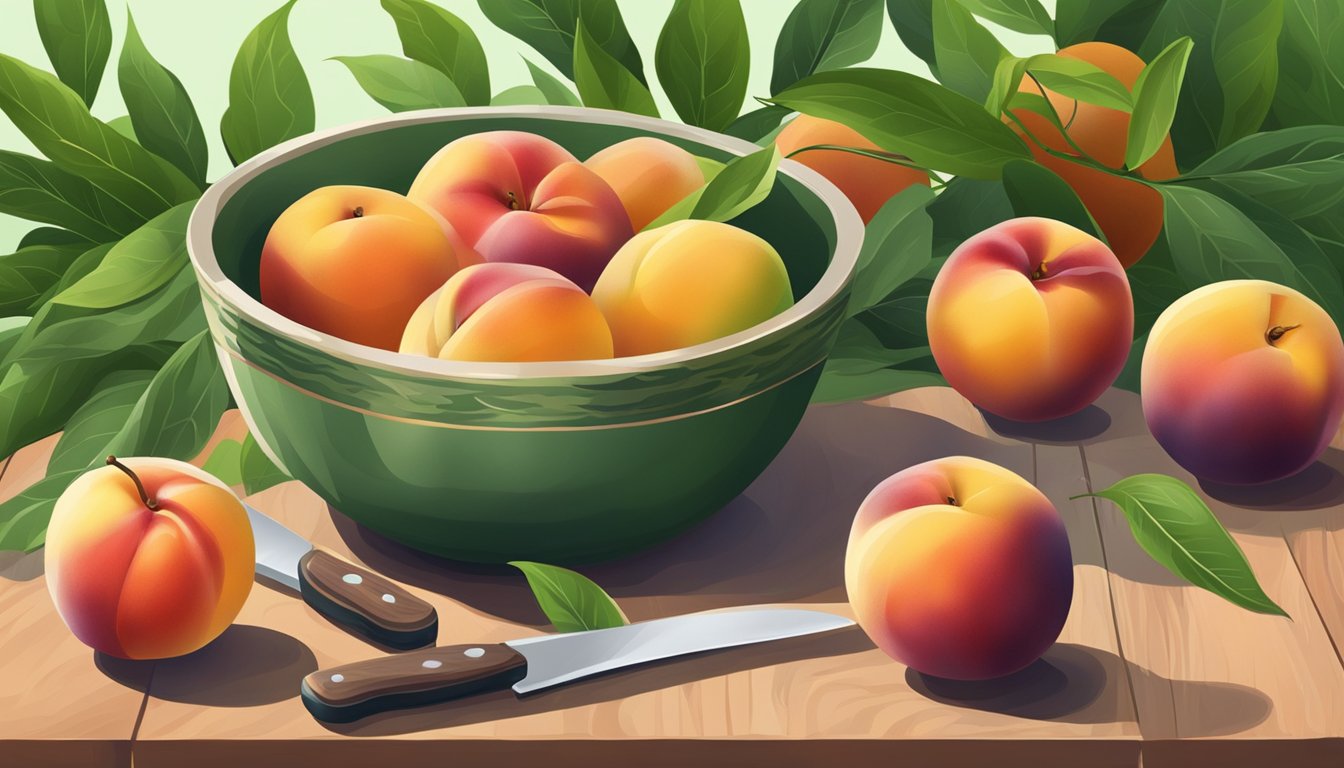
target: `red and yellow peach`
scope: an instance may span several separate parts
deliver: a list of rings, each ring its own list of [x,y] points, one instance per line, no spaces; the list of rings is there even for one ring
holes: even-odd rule
[[[183,655],[204,646],[223,632],[238,614],[253,585],[254,541],[245,509],[231,490],[209,474],[184,462],[155,458],[128,458],[121,461],[126,470],[111,465],[94,469],[77,478],[56,502],[46,537],[45,568],[50,594],[61,617],[80,641],[113,657],[153,659]],[[143,496],[131,474],[143,484]]]
[[[531,264],[488,263],[465,268],[421,304],[407,325],[399,351],[451,360],[486,362],[532,362],[612,358],[612,337],[606,321],[593,299],[575,284],[554,271]]]
[[[1041,421],[1066,416],[1085,408],[1112,384],[1124,366],[1132,343],[1134,317],[1130,287],[1122,265],[1104,243],[1075,227],[1050,219],[1030,217],[1008,220],[969,238],[951,254],[936,278],[927,303],[927,330],[933,356],[948,383],[977,406],[1001,417],[1021,421]]]
[[[753,327],[792,306],[793,299],[788,272],[776,250],[761,237],[728,224],[701,220],[684,220],[643,232],[628,241],[612,259],[591,293],[610,325],[616,356],[633,356],[693,346]]]
[[[260,292],[264,304],[303,325],[353,342],[386,349],[395,349],[404,325],[421,301],[463,266],[480,260],[440,216],[391,191],[355,186],[331,186],[313,191],[290,206],[274,223],[263,246],[260,264]]]
[[[845,561],[846,587],[857,621],[875,644],[891,657],[923,673],[950,679],[984,679],[1010,674],[1032,663],[1058,638],[1071,606],[1073,579],[1071,552],[1065,524],[1047,497],[1020,476],[988,462],[970,457],[950,457],[912,466],[883,481],[864,500],[853,523]]]
[[[689,152],[667,141],[652,137],[637,137],[609,146],[590,157],[584,164],[605,181],[616,192],[630,219],[633,230],[637,232],[643,229],[675,204],[705,184],[704,174],[696,160]]]
[[[566,149],[544,137],[519,131],[494,131],[462,137],[446,145],[427,162],[412,184],[408,197],[440,213],[486,261],[531,264],[546,267],[562,274],[585,290],[590,289],[616,250],[634,233],[621,200],[602,178],[576,160]]]
[[[1262,280],[1234,280],[1205,285],[1174,302],[1160,315],[1149,335],[1142,362],[1141,383],[1143,411],[1151,433],[1176,462],[1201,479],[1234,484],[1262,483],[1293,475],[1317,460],[1330,442],[1344,417],[1344,342],[1334,321],[1320,306],[1296,290]]]

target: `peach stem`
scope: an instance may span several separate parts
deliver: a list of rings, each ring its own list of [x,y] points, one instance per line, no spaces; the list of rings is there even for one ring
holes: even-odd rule
[[[143,502],[149,510],[156,511],[158,507],[156,501],[150,498],[141,480],[136,473],[124,464],[117,460],[115,456],[109,455],[106,461],[108,465],[116,467],[125,473],[132,479]]]
[[[362,206],[359,206],[353,209],[352,216],[354,218],[361,218],[364,214],[364,210]]]
[[[1272,346],[1283,337],[1286,333],[1300,327],[1300,323],[1289,326],[1275,326],[1266,333],[1267,342]]]
[[[947,503],[952,506],[957,506],[957,502],[956,498],[952,496],[947,496]]]

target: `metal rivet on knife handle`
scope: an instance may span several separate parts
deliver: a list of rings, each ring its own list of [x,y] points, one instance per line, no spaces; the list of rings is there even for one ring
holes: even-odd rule
[[[381,712],[431,704],[495,690],[505,690],[525,676],[528,662],[521,654],[504,644],[446,646],[381,657],[314,672],[305,677],[301,686],[302,701],[315,718],[325,722],[349,722]]]
[[[369,640],[390,648],[404,650],[432,645],[437,639],[438,621],[436,610],[432,606],[391,581],[315,548],[300,559],[298,571],[300,591],[305,602],[332,621]]]

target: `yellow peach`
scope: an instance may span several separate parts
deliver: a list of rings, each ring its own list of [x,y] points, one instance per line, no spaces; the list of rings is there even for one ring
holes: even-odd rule
[[[637,137],[617,143],[591,156],[584,164],[610,185],[621,201],[630,219],[634,231],[640,231],[675,204],[705,184],[704,174],[696,160],[689,152],[667,141],[652,137]]]

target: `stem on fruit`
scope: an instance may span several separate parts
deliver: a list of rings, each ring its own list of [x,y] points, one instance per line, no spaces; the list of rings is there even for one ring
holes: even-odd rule
[[[157,510],[158,506],[155,500],[150,498],[141,480],[136,473],[127,466],[119,461],[115,456],[109,455],[106,460],[107,465],[113,466],[119,469],[130,477],[133,481],[142,501],[150,511]]]
[[[359,218],[363,217],[364,213],[364,209],[362,206],[354,207],[353,214],[353,218]]]
[[[1068,125],[1064,123],[1060,115],[1046,94],[1046,89],[1032,72],[1027,69],[1026,74],[1038,88],[1050,110],[1056,124],[1060,129],[1061,135],[1070,147],[1080,156],[1097,165],[1102,165],[1099,161],[1075,142],[1069,134],[1067,129],[1077,112],[1077,100],[1074,101],[1074,113],[1070,118]]]
[[[1033,271],[1030,276],[1033,281],[1038,281],[1044,279],[1048,276],[1048,271],[1046,263],[1042,262]]]
[[[508,205],[511,210],[519,210],[521,206],[518,202],[517,197],[513,191],[506,192],[508,199]]]
[[[1283,337],[1288,332],[1300,327],[1300,323],[1288,326],[1275,326],[1268,330],[1266,334],[1266,339],[1269,344],[1273,345]]]
[[[947,496],[947,504],[954,506],[958,506],[956,498],[952,496]]]

